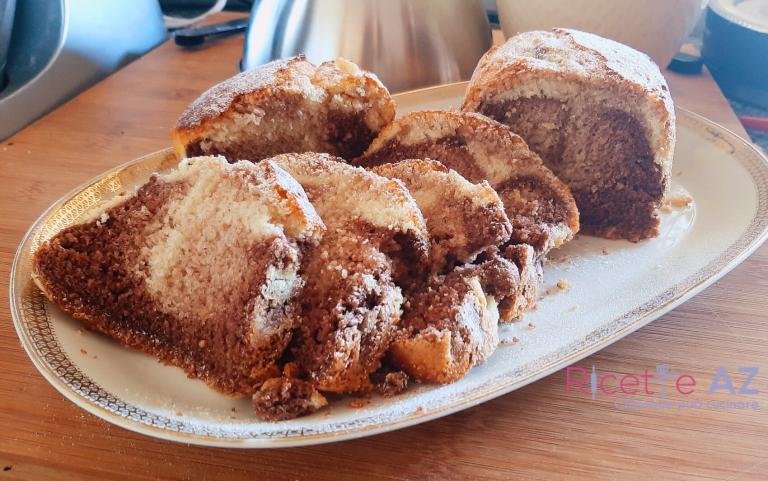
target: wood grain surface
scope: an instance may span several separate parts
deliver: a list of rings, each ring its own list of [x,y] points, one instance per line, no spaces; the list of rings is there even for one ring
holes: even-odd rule
[[[758,396],[712,396],[716,399],[749,399],[765,405],[756,410],[620,410],[607,399],[565,393],[565,375],[562,371],[508,395],[445,418],[395,432],[347,442],[295,449],[242,451],[188,446],[149,438],[107,424],[64,399],[37,372],[20,345],[12,325],[7,297],[9,273],[14,252],[25,230],[48,205],[74,187],[101,172],[146,153],[169,146],[169,130],[181,110],[203,90],[236,72],[243,38],[231,38],[191,51],[168,43],[116,73],[0,145],[0,480],[83,480],[144,479],[197,480],[477,479],[768,480],[768,249],[767,245],[719,282],[664,317],[579,364],[622,373],[640,373],[662,362],[706,380],[721,366],[728,368],[737,384],[745,378],[736,368],[751,365],[760,368],[752,386],[761,390]],[[686,77],[668,74],[676,103],[710,118],[743,135],[736,118],[709,75]]]

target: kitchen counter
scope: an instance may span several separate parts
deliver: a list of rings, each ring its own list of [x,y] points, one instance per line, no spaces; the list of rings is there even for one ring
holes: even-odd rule
[[[709,379],[719,366],[738,373],[738,367],[749,366],[760,369],[751,386],[762,391],[748,400],[762,403],[758,410],[619,410],[608,400],[566,393],[564,371],[479,406],[411,428],[357,440],[304,448],[247,451],[197,447],[157,440],[114,427],[73,405],[48,384],[32,365],[18,341],[9,313],[8,280],[13,255],[26,229],[47,206],[74,187],[108,169],[145,154],[170,146],[169,131],[179,113],[206,88],[236,73],[243,36],[224,39],[196,50],[182,50],[169,41],[0,144],[0,379],[0,480],[48,480],[171,479],[175,480],[336,479],[615,479],[725,479],[743,481],[768,479],[768,245],[762,247],[739,267],[696,297],[642,329],[579,363],[619,373],[637,373],[661,363]],[[745,132],[709,74],[687,77],[666,72],[676,104],[705,116],[744,136]],[[734,374],[739,383],[745,376]]]

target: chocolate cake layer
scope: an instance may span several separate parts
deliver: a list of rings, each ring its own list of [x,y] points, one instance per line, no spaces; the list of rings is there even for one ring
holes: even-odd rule
[[[422,382],[446,383],[455,381],[463,377],[470,368],[483,362],[497,348],[499,313],[497,303],[492,294],[514,292],[519,282],[518,270],[514,264],[499,256],[478,265],[469,265],[457,268],[447,275],[434,277],[410,294],[404,307],[402,323],[403,335],[398,337],[392,345],[389,355],[390,362]]]
[[[371,389],[370,375],[380,367],[382,358],[389,347],[400,320],[400,310],[403,300],[400,289],[392,280],[392,264],[388,257],[359,229],[356,233],[350,225],[351,230],[331,229],[320,244],[309,253],[302,274],[308,281],[299,301],[301,317],[292,350],[295,359],[321,391],[342,392],[365,391]]]
[[[604,237],[634,240],[655,236],[659,225],[658,208],[665,192],[666,181],[661,166],[655,163],[645,131],[637,118],[615,108],[571,109],[568,102],[561,102],[550,99],[533,97],[480,105],[479,112],[505,123],[526,139],[531,148],[541,155],[548,167],[570,187],[580,211],[582,228],[587,233]]]

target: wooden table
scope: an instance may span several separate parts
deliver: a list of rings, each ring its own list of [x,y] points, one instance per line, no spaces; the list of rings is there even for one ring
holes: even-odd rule
[[[360,440],[296,449],[243,451],[195,447],[152,439],[109,425],[68,402],[39,375],[21,348],[11,323],[7,297],[9,272],[14,252],[24,232],[46,206],[78,184],[114,166],[169,145],[168,131],[183,108],[206,88],[236,72],[243,37],[227,39],[197,51],[181,50],[169,42],[118,72],[0,145],[0,391],[0,480],[217,479],[448,479],[692,479],[768,480],[768,245],[763,248],[722,280],[666,316],[580,363],[618,372],[640,372],[662,361],[698,375],[711,375],[717,367],[757,366],[761,370],[753,383],[763,391],[756,399],[766,405],[757,411],[628,412],[615,409],[611,403],[565,393],[563,372],[480,406],[422,425]],[[710,76],[686,77],[668,74],[677,104],[706,116],[739,133],[745,134]]]

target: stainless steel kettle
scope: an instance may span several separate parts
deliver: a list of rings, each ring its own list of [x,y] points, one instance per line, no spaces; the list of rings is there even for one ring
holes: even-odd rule
[[[270,61],[303,53],[314,63],[344,57],[377,74],[389,89],[394,92],[469,79],[479,59],[492,46],[491,31],[486,14],[479,0],[257,0],[253,6],[245,46],[242,68],[246,70]]]

